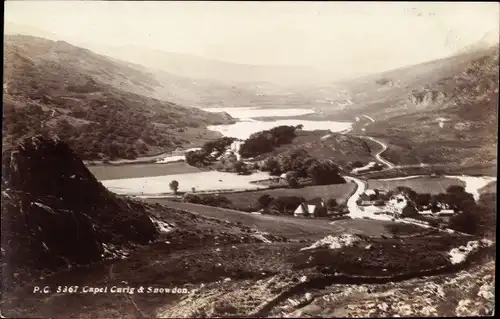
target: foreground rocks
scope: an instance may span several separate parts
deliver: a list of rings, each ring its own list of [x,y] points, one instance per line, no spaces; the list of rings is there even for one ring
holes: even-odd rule
[[[56,139],[49,139],[38,135],[24,139],[17,148],[4,151],[2,166],[2,210],[1,214],[2,246],[2,283],[11,286],[25,277],[33,270],[43,270],[88,263],[102,260],[106,251],[104,245],[109,243],[110,247],[135,244],[144,244],[156,238],[158,232],[142,206],[124,198],[120,198],[106,190],[89,171],[68,145]]]

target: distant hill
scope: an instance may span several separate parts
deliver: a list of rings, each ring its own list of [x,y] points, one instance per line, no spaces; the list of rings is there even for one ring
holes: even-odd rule
[[[303,84],[311,81],[316,82],[320,72],[314,68],[303,66],[275,65],[253,65],[221,61],[198,56],[190,54],[167,52],[134,46],[96,46],[91,48],[98,52],[127,61],[143,65],[147,67],[164,71],[173,74],[194,79],[202,79],[221,82],[227,84],[236,85],[239,83],[249,83],[268,82],[281,85],[294,84]]]
[[[5,35],[4,40],[4,77],[3,81],[4,103],[4,143],[9,144],[28,134],[40,133],[55,134],[68,141],[70,145],[84,159],[99,159],[128,158],[171,150],[215,137],[214,133],[206,130],[206,125],[229,123],[234,121],[229,115],[220,113],[209,113],[193,108],[188,108],[172,103],[150,97],[161,85],[153,75],[137,66],[132,66],[94,53],[88,50],[74,46],[62,41],[55,41],[24,35]]]

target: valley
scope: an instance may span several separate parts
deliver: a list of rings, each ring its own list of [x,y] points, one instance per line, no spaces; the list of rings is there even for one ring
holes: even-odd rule
[[[498,114],[498,47],[481,43],[443,58],[381,72],[348,78],[334,77],[325,71],[303,66],[242,64],[130,45],[92,45],[81,47],[36,31],[18,33],[12,24],[4,38],[2,185],[1,313],[5,317],[34,318],[133,318],[451,316],[494,315],[495,295]]]

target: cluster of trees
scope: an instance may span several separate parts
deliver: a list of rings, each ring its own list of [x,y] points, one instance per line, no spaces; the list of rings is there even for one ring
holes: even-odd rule
[[[210,206],[216,207],[227,208],[231,209],[235,207],[232,202],[228,198],[224,196],[207,194],[208,195],[197,195],[188,193],[183,196],[183,202],[187,202],[196,204],[200,204]]]
[[[268,194],[263,194],[265,195],[260,196],[258,200],[258,207],[266,212],[269,212],[274,214],[278,214],[293,215],[295,210],[301,203],[305,201],[304,197],[292,196],[281,196],[274,198]]]
[[[330,184],[345,183],[345,181],[340,175],[340,169],[332,160],[319,160],[310,156],[304,149],[297,149],[285,154],[283,154],[277,157],[272,157],[266,160],[260,170],[267,171],[272,175],[279,176],[283,173],[287,172],[287,180],[291,187],[298,187],[298,178],[309,178],[314,185],[323,185]]]
[[[264,194],[258,198],[257,203],[257,207],[265,212],[274,214],[278,214],[293,215],[295,210],[299,205],[305,201],[304,197],[294,196],[280,196],[275,198],[268,194]],[[326,202],[327,210],[336,215],[340,215],[348,213],[347,206],[338,204],[335,198],[329,198]]]
[[[269,130],[266,130],[252,134],[241,146],[240,153],[242,157],[252,157],[269,152],[273,151],[275,147],[285,144],[291,143],[296,136],[296,129],[301,127],[289,126],[279,126],[273,128]]]
[[[429,209],[434,213],[441,211],[443,204],[454,210],[455,214],[449,219],[448,227],[458,231],[475,235],[484,235],[492,232],[496,224],[496,194],[488,194],[481,196],[480,200],[476,202],[472,194],[466,192],[464,186],[452,185],[446,189],[446,192],[432,195],[427,193],[418,193],[407,187],[397,187],[394,192],[389,192],[389,196],[393,193],[400,192],[405,193],[415,209],[411,211],[407,217],[419,217],[417,211],[425,208]],[[435,220],[431,223],[435,224]]]
[[[191,151],[185,154],[186,161],[189,165],[197,167],[205,167],[211,165],[215,160],[215,158],[211,156],[211,152],[217,152],[218,156],[225,152],[226,148],[230,146],[234,142],[235,138],[223,137],[212,141],[208,141],[202,146],[201,150]],[[236,161],[236,156],[234,156],[234,160]]]

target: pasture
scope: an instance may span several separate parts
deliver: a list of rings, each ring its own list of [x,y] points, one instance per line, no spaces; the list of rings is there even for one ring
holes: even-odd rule
[[[445,193],[447,188],[450,186],[455,185],[465,186],[465,183],[457,179],[438,176],[439,177],[432,177],[421,176],[407,179],[379,180],[367,180],[367,188],[372,189],[379,189],[392,190],[398,187],[408,187],[412,189],[418,193],[428,193],[432,194]]]

